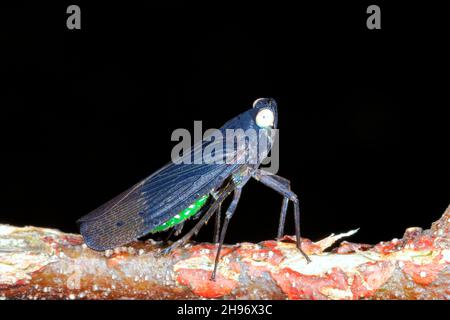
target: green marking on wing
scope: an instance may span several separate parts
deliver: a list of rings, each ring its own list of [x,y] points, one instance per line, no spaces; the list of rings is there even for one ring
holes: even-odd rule
[[[160,232],[168,229],[180,223],[196,214],[204,205],[209,197],[209,194],[208,194],[201,197],[192,204],[185,209],[180,212],[176,215],[171,218],[160,225],[154,228],[151,232],[152,233]]]

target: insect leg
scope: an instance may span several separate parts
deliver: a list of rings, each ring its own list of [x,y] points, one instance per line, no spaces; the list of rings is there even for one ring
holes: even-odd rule
[[[283,237],[284,233],[284,229],[287,211],[289,202],[289,198],[285,197],[283,199],[281,211],[280,216],[278,229],[277,236],[277,240],[279,240]]]
[[[219,203],[216,212],[215,219],[214,238],[214,242],[217,243],[218,243],[219,239],[220,229],[221,220],[220,222],[221,216],[221,207],[222,203]],[[216,201],[218,197],[216,193],[216,192],[212,191],[211,194]]]
[[[175,229],[175,227],[173,228],[169,231],[169,233],[163,241],[165,243],[167,243],[171,237],[174,233]]]
[[[165,239],[162,241],[165,243],[169,242],[170,238],[173,236],[178,236],[181,232],[182,229],[183,231],[184,222],[180,222],[182,223],[178,224],[171,229],[170,229],[169,233]]]
[[[181,223],[176,226],[175,225],[175,230],[174,235],[177,236],[180,234],[183,228],[184,224],[184,222]]]
[[[284,234],[284,229],[287,212],[289,202],[289,198],[285,196],[284,195],[283,199],[280,215],[277,237],[278,240],[281,239]],[[282,177],[275,175],[271,175],[271,178],[272,177],[285,187],[289,189],[290,191],[290,181]],[[257,169],[262,175],[261,170]]]
[[[278,240],[282,238],[284,234],[284,229],[287,212],[288,207],[289,203],[289,198],[286,196],[284,196],[281,208],[279,223],[277,235]],[[282,185],[290,190],[290,181],[280,176],[274,175],[270,175],[273,179],[277,180]],[[256,169],[258,175],[267,175],[262,170],[258,169]]]
[[[296,233],[297,247],[305,258],[309,264],[311,262],[310,258],[305,254],[301,248],[300,225],[300,216],[299,201],[297,195],[288,188],[285,184],[280,182],[280,177],[275,178],[273,175],[262,174],[260,170],[255,170],[251,172],[252,177],[286,197],[294,203],[295,232]]]
[[[283,198],[278,228],[277,239],[281,239],[284,234],[284,229],[287,212],[289,202],[289,198],[285,196]],[[277,175],[270,175],[271,177],[290,190],[290,182],[289,180]],[[266,175],[263,170],[257,169],[256,169],[256,174],[261,175]]]
[[[221,216],[221,204],[220,202],[216,211],[215,220],[214,238],[214,242],[217,243],[219,242],[219,236],[220,228],[221,220],[220,222]]]
[[[240,199],[242,187],[237,187],[234,192],[233,199],[229,206],[225,215],[224,223],[221,231],[220,238],[216,255],[213,272],[212,271],[211,280],[215,282],[215,277],[218,264],[219,263],[221,247],[222,247],[229,222],[234,213],[234,212]]]
[[[173,236],[171,235],[178,236],[180,234],[183,228],[184,224],[184,222],[180,222],[182,223],[178,224],[172,228],[167,236],[163,241],[165,243],[167,243],[170,239]]]
[[[217,199],[211,205],[206,212],[192,229],[188,232],[181,238],[172,244],[168,247],[162,250],[158,255],[166,254],[170,252],[174,249],[188,242],[190,238],[194,235],[215,212],[221,202],[232,192],[235,186],[231,184],[219,192]]]
[[[221,202],[220,204],[219,202],[218,207],[215,213],[215,224],[213,241],[218,244],[220,232],[220,227],[221,221],[220,223],[221,215]],[[218,196],[216,192],[214,190],[212,193],[211,191],[211,195],[215,201],[217,200]],[[199,230],[194,234],[196,235]],[[205,225],[207,222],[206,220]]]

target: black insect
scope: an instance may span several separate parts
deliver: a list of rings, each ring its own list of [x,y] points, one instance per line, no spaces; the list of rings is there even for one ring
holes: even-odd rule
[[[277,128],[277,105],[274,99],[264,98],[255,101],[252,108],[227,122],[220,130],[220,134],[213,139],[207,139],[194,145],[188,154],[183,155],[176,161],[171,162],[153,174],[87,215],[78,220],[81,232],[87,245],[94,250],[108,250],[129,243],[146,234],[159,232],[172,228],[176,234],[180,232],[184,222],[189,218],[202,216],[195,226],[181,238],[163,250],[161,254],[165,254],[187,242],[210,218],[215,212],[216,216],[214,240],[219,245],[211,278],[214,281],[221,249],[229,222],[235,210],[241,195],[241,190],[251,177],[280,193],[283,198],[278,230],[278,239],[283,236],[285,220],[289,201],[293,201],[297,247],[309,263],[309,257],[301,250],[299,201],[295,193],[291,190],[289,181],[276,175],[268,174],[259,169],[261,162],[273,145],[273,129]],[[251,129],[258,133],[255,144],[244,138],[245,143],[240,143],[235,138],[230,145],[227,135],[230,130],[246,130]],[[214,148],[214,162],[206,161],[192,163],[192,159],[206,150]],[[223,225],[220,232],[221,203],[233,192],[233,198],[225,214]],[[262,145],[262,138],[268,142],[265,152],[254,152],[256,147]]]

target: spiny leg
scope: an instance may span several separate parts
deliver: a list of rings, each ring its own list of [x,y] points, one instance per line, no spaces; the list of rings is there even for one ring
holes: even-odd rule
[[[221,203],[219,203],[218,206],[217,210],[215,212],[215,222],[213,239],[214,243],[218,243],[219,239],[220,232],[220,228],[221,210]],[[199,231],[198,229],[194,234],[195,235],[197,235]],[[209,217],[207,221],[205,221],[205,224],[207,224],[210,218]]]
[[[213,239],[214,243],[218,243],[219,239],[220,232],[221,216],[221,209],[222,203],[219,203],[216,211],[215,220],[214,234]],[[214,199],[217,200],[218,197],[217,192],[213,191],[212,190],[211,194]]]
[[[305,258],[309,264],[311,262],[310,258],[304,252],[301,247],[300,222],[300,214],[299,203],[297,195],[293,192],[287,187],[285,182],[280,182],[287,179],[276,176],[264,174],[259,170],[255,170],[251,172],[253,178],[276,191],[293,202],[294,206],[295,231],[296,235],[297,247]]]
[[[221,216],[221,204],[220,202],[216,211],[215,220],[214,238],[214,242],[217,243],[219,242],[219,236],[220,228],[221,220],[220,222]]]
[[[241,187],[237,187],[234,192],[233,199],[229,206],[225,215],[224,223],[222,227],[221,233],[215,260],[214,267],[211,277],[211,281],[215,281],[215,277],[220,257],[220,254],[229,222],[234,213],[240,198],[241,194]]]
[[[297,247],[300,251],[307,261],[309,264],[311,261],[311,260],[307,254],[301,249],[301,245],[300,226],[300,215],[299,202],[297,196],[294,201],[293,199],[294,205],[294,210],[295,230],[297,243]]]
[[[277,240],[279,240],[283,237],[284,233],[284,229],[286,217],[289,201],[290,200],[286,197],[283,198],[283,199],[281,211],[280,216],[278,229],[277,236]]]
[[[289,198],[286,196],[284,196],[281,208],[279,223],[277,235],[277,240],[281,239],[283,237],[284,233],[285,222],[289,203]],[[270,174],[271,177],[277,181],[286,188],[290,190],[290,182],[289,180],[277,175],[274,175]],[[259,169],[256,169],[258,175],[263,175],[267,176],[269,174],[263,173],[265,172]]]
[[[166,248],[160,251],[157,255],[158,256],[162,255],[167,254],[173,250],[187,243],[192,236],[197,233],[204,224],[214,213],[218,207],[221,202],[233,191],[234,185],[230,184],[222,190],[220,192],[215,201],[211,205],[206,212],[192,229],[188,232],[181,238]]]
[[[281,239],[283,237],[284,233],[285,222],[289,203],[289,198],[285,196],[284,195],[281,209],[279,223],[277,235],[277,240]],[[270,176],[284,186],[290,190],[290,181],[280,176],[274,175],[271,174]],[[259,175],[268,175],[263,171],[259,169],[255,169],[257,170]]]

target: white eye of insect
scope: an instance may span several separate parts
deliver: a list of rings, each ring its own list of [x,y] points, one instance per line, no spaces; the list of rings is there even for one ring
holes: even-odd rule
[[[256,124],[260,127],[269,127],[274,125],[274,115],[272,111],[268,109],[261,109],[256,116]]]

